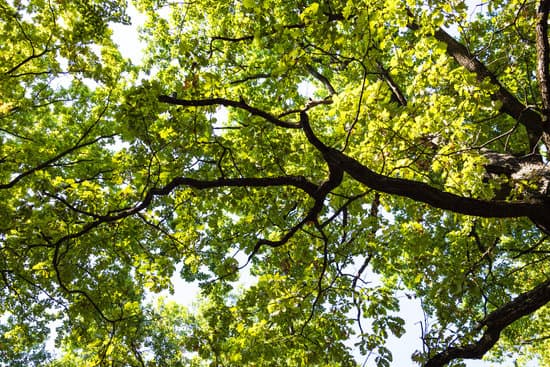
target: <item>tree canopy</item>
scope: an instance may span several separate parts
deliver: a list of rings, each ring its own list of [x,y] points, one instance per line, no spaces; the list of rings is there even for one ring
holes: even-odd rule
[[[130,24],[125,0],[0,1],[0,366],[359,366],[366,357],[380,367],[391,365],[392,355],[385,340],[405,333],[399,297],[413,298],[422,304],[422,347],[410,357],[421,366],[461,365],[463,359],[511,357],[519,362],[537,358],[542,365],[550,365],[550,166],[550,48],[548,34],[549,0],[494,0],[481,4],[457,0],[135,1],[133,5],[147,18],[139,32],[145,46],[142,62],[137,65],[125,59],[112,39],[112,23]],[[154,295],[173,290],[172,277],[176,272],[184,281],[200,283],[202,300],[192,310]],[[246,287],[238,285],[243,275],[252,279]],[[55,350],[45,346],[55,338]]]

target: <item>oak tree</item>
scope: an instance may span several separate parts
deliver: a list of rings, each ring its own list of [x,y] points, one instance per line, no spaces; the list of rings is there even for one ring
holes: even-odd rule
[[[13,366],[356,366],[369,356],[379,366],[389,366],[393,358],[386,339],[405,333],[399,298],[410,297],[422,304],[422,341],[412,360],[424,366],[460,365],[464,359],[508,357],[550,364],[550,279],[548,271],[550,260],[550,48],[548,34],[549,0],[496,0],[479,4],[457,0],[394,0],[134,1],[134,5],[146,18],[139,31],[145,46],[142,62],[135,64],[124,58],[112,38],[112,23],[130,24],[126,1],[95,1],[1,0],[0,5],[0,330],[0,365]],[[173,275],[201,285],[201,301],[192,311],[155,294],[173,291]],[[249,286],[239,286],[243,273]]]

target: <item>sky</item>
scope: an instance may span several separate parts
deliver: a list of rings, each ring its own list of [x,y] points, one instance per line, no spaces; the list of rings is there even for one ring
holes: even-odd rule
[[[390,338],[387,347],[392,351],[394,359],[392,366],[398,367],[415,366],[410,357],[415,350],[422,348],[421,338],[421,324],[424,320],[423,313],[418,300],[411,300],[404,296],[401,299],[401,309],[399,316],[404,317],[406,333],[402,338]],[[139,64],[144,44],[139,41],[138,37],[137,26],[144,23],[144,17],[131,7],[129,13],[132,19],[132,25],[128,26],[119,24],[111,25],[114,33],[113,38],[118,45],[123,56],[131,59],[133,63]],[[197,299],[198,293],[198,288],[197,284],[189,284],[182,281],[179,277],[177,271],[172,279],[174,286],[174,294],[170,295],[167,293],[161,294],[166,298],[191,307]],[[482,361],[466,361],[466,366],[470,367],[509,366],[514,365],[510,362],[505,364],[500,364]],[[375,366],[373,357],[363,366],[368,367]],[[251,283],[253,280],[244,276],[244,283]],[[358,355],[357,361],[363,364],[363,359]],[[307,86],[304,86],[304,94],[307,90]],[[469,4],[474,4],[470,0]]]

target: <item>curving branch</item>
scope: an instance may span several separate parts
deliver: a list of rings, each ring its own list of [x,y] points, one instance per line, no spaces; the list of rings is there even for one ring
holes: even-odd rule
[[[116,319],[110,317],[105,314],[101,308],[87,292],[79,289],[73,289],[69,288],[62,278],[60,269],[60,265],[62,256],[60,253],[61,243],[59,242],[55,244],[55,248],[52,260],[52,265],[54,269],[57,282],[59,286],[66,294],[74,296],[78,295],[85,298],[89,303],[96,311],[102,319],[112,324],[126,319],[121,317]]]
[[[469,71],[476,74],[479,81],[489,78],[492,84],[499,87],[492,97],[502,102],[501,112],[506,113],[523,125],[528,131],[531,149],[537,144],[543,132],[550,133],[550,129],[544,128],[540,115],[532,109],[522,103],[509,91],[500,82],[494,73],[493,73],[481,62],[473,55],[469,51],[465,46],[457,41],[445,31],[441,29],[437,29],[434,34],[435,38],[447,45],[447,53],[453,57],[458,63]]]
[[[21,173],[16,175],[7,183],[0,183],[0,190],[5,189],[9,189],[16,185],[20,181],[27,176],[34,174],[34,173],[48,168],[54,166],[55,163],[62,158],[80,149],[94,144],[102,140],[116,136],[116,134],[102,135],[88,141],[84,141],[91,133],[94,128],[100,123],[110,104],[109,99],[100,112],[97,118],[87,127],[74,145],[39,164]]]
[[[177,188],[183,186],[192,187],[196,189],[204,189],[226,187],[258,187],[291,186],[302,190],[316,199],[316,203],[307,216],[282,239],[278,243],[265,240],[259,241],[253,253],[257,252],[261,245],[268,245],[274,247],[285,243],[308,221],[311,216],[317,215],[320,210],[317,203],[325,199],[319,196],[319,186],[312,183],[302,176],[283,176],[279,177],[253,178],[221,179],[206,181],[183,177],[177,177],[161,188],[153,188],[148,191],[141,202],[132,208],[113,214],[101,216],[95,215],[96,220],[88,223],[79,231],[64,236],[53,242],[46,238],[49,245],[55,249],[52,262],[58,284],[63,291],[70,295],[79,295],[85,298],[104,320],[110,323],[115,323],[125,318],[114,319],[107,316],[89,294],[82,290],[69,288],[62,279],[60,268],[62,260],[61,246],[71,240],[82,236],[103,224],[110,223],[138,214],[151,205],[155,197],[168,195]]]
[[[329,79],[318,71],[312,66],[308,64],[305,67],[308,72],[316,79],[320,81],[325,87],[328,91],[330,95],[334,95],[337,93],[336,92]]]
[[[366,186],[379,192],[411,198],[416,201],[428,204],[433,207],[461,214],[492,218],[507,218],[528,217],[545,232],[550,228],[550,219],[546,214],[550,209],[550,204],[542,200],[534,202],[522,201],[491,201],[465,197],[444,191],[422,182],[386,176],[373,171],[353,158],[346,155],[338,150],[327,146],[316,137],[312,130],[306,112],[301,113],[301,122],[306,136],[312,145],[318,149],[329,163],[339,167],[346,173]]]
[[[32,50],[32,54],[24,59],[3,74],[13,77],[15,76],[12,74],[27,63],[33,60],[33,59],[37,59],[41,57],[52,50],[50,50],[46,48],[41,52],[37,54],[35,52],[34,47]],[[24,75],[26,74],[19,74],[21,75],[17,75],[17,76]]]
[[[182,100],[166,96],[159,96],[159,101],[184,106],[205,106],[218,105],[231,106],[245,110],[279,126],[295,128],[302,128],[309,142],[322,153],[325,160],[333,168],[330,173],[339,175],[345,172],[355,179],[370,188],[383,193],[407,197],[416,201],[425,203],[437,208],[461,214],[491,218],[511,218],[526,217],[530,219],[544,232],[550,233],[550,219],[546,214],[550,208],[550,204],[542,200],[534,201],[515,201],[485,200],[465,197],[444,191],[422,182],[386,176],[373,171],[353,158],[337,150],[327,146],[319,140],[311,128],[307,112],[308,106],[300,112],[300,123],[290,123],[282,120],[262,110],[250,106],[243,101],[235,101],[222,98],[217,98],[201,100]],[[201,186],[206,183],[186,178],[180,178],[183,184],[197,185]],[[177,187],[180,183],[172,182]],[[332,180],[332,183],[337,181],[336,177]],[[149,192],[154,196],[158,193]]]
[[[139,213],[150,206],[154,198],[158,196],[166,196],[173,192],[176,188],[184,186],[201,190],[205,189],[227,187],[262,187],[285,186],[292,186],[302,190],[312,197],[317,197],[318,186],[310,182],[304,176],[283,176],[279,177],[220,179],[208,181],[184,177],[176,177],[163,187],[157,188],[152,188],[146,192],[141,202],[133,207],[121,211],[115,214],[97,215],[95,220],[86,224],[80,231],[68,234],[62,237],[55,242],[53,246],[58,246],[65,242],[82,236],[104,223],[111,223]]]
[[[456,40],[443,29],[440,28],[435,30],[434,37],[439,41],[447,44],[447,53],[454,58],[457,63],[465,68],[469,71],[475,73],[479,82],[488,78],[492,84],[498,87],[497,91],[494,93],[493,98],[502,102],[501,112],[506,113],[524,126],[528,131],[530,147],[533,151],[542,136],[546,145],[550,147],[550,126],[544,126],[541,117],[536,111],[520,102],[516,97],[501,84],[496,75],[489,70],[486,65],[480,61],[462,44]],[[408,25],[411,30],[417,30],[421,28],[418,24],[412,22]],[[414,19],[414,16],[410,10],[408,15]],[[541,4],[547,0],[541,0]]]
[[[379,174],[371,170],[354,159],[336,150],[331,150],[331,155],[346,172],[358,181],[375,190],[386,193],[410,198],[416,201],[425,203],[437,208],[467,215],[492,218],[507,218],[528,217],[536,224],[545,228],[550,228],[550,219],[546,214],[550,209],[549,204],[542,200],[538,202],[518,201],[493,201],[464,197],[438,189],[422,182],[390,177]]]
[[[255,116],[261,117],[270,122],[278,126],[286,128],[292,128],[296,129],[300,127],[299,123],[285,121],[265,111],[249,105],[242,99],[238,101],[222,98],[215,98],[192,100],[188,100],[180,99],[164,95],[162,95],[158,97],[159,102],[188,107],[215,106],[219,105],[227,107],[232,107],[244,110]]]
[[[454,359],[479,359],[493,347],[498,340],[503,329],[517,320],[534,312],[543,306],[550,302],[550,279],[531,290],[521,294],[510,302],[498,309],[492,312],[484,319],[479,324],[479,330],[484,329],[483,335],[477,342],[463,346],[448,348],[432,357],[427,361],[424,367],[442,367]]]
[[[100,136],[92,140],[85,142],[80,143],[80,142],[64,151],[49,159],[17,175],[9,182],[4,184],[0,184],[0,190],[12,188],[14,186],[20,181],[27,176],[31,175],[36,172],[40,171],[53,166],[57,161],[66,156],[84,147],[95,144],[101,140],[114,137],[115,134],[110,135]]]

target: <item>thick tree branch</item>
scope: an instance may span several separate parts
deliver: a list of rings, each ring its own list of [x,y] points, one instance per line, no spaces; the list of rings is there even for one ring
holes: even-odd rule
[[[171,97],[166,95],[162,95],[157,98],[160,102],[188,107],[214,106],[219,105],[237,108],[245,110],[255,116],[261,117],[270,122],[278,126],[288,128],[299,128],[300,126],[298,123],[285,121],[267,112],[249,105],[242,99],[240,101],[236,101],[224,98],[214,98],[194,100],[185,100]]]
[[[278,177],[240,178],[230,179],[221,179],[206,181],[183,177],[176,177],[165,186],[161,188],[154,188],[149,191],[143,200],[139,205],[132,209],[133,212],[137,212],[147,207],[155,196],[162,196],[170,194],[175,188],[183,186],[192,187],[196,189],[204,189],[226,187],[262,187],[285,186],[292,186],[300,189],[312,196],[314,196],[318,186],[310,182],[304,176],[280,176]]]
[[[547,214],[550,208],[548,203],[541,201],[537,202],[517,201],[512,202],[506,201],[491,201],[465,197],[450,193],[431,186],[425,183],[411,180],[384,176],[373,171],[356,160],[335,149],[328,147],[316,137],[312,130],[306,113],[302,112],[301,121],[306,137],[323,155],[328,162],[338,167],[355,179],[368,187],[380,192],[407,197],[419,202],[425,203],[437,208],[467,215],[494,218],[508,218],[527,217],[544,230],[550,228],[550,219]]]
[[[541,0],[538,7],[536,17],[536,38],[537,60],[537,75],[543,108],[543,112],[545,119],[545,124],[549,124],[550,114],[550,47],[548,37],[548,16],[550,9],[550,0]]]
[[[462,214],[482,217],[505,218],[527,217],[531,219],[537,224],[550,228],[550,220],[547,215],[549,209],[548,204],[542,201],[538,202],[517,201],[513,202],[503,201],[491,201],[464,197],[435,188],[425,183],[404,179],[388,177],[374,172],[354,159],[336,150],[331,150],[331,155],[343,170],[358,181],[375,190],[385,193],[407,197],[430,205],[434,207]]]
[[[434,34],[435,38],[447,45],[447,51],[458,63],[469,71],[475,73],[479,82],[487,78],[499,89],[494,93],[494,98],[502,102],[501,111],[509,115],[526,127],[529,134],[531,149],[538,142],[543,132],[543,126],[541,116],[533,110],[523,104],[503,86],[495,75],[481,62],[473,55],[471,55],[468,49],[462,44],[457,41],[445,31],[441,29],[437,29]],[[545,132],[550,133],[550,129]]]
[[[550,279],[535,288],[520,295],[502,307],[489,314],[485,319],[480,322],[480,327],[485,329],[483,336],[477,342],[463,346],[457,347],[451,347],[437,354],[429,359],[424,367],[442,367],[454,359],[480,359],[498,340],[502,330],[517,320],[536,311],[550,301]]]
[[[481,62],[473,55],[469,51],[465,46],[457,41],[441,28],[434,31],[434,37],[447,45],[447,53],[455,59],[458,63],[469,71],[475,73],[479,82],[487,78],[498,88],[493,97],[502,102],[501,112],[508,114],[521,124],[527,129],[531,151],[535,148],[543,134],[546,145],[550,145],[550,129],[544,126],[540,115],[532,109],[523,104],[503,86],[495,75]],[[408,27],[413,30],[417,30],[420,28],[418,24],[411,22]],[[409,10],[409,16],[414,17],[414,15]]]
[[[57,240],[54,246],[58,246],[64,242],[84,235],[104,223],[111,223],[139,213],[141,211],[149,207],[155,197],[168,195],[177,188],[183,186],[191,187],[199,190],[212,188],[231,187],[262,187],[285,186],[292,186],[302,190],[312,197],[316,197],[318,186],[308,181],[305,177],[299,176],[283,176],[279,177],[251,178],[221,179],[206,181],[183,177],[176,177],[163,187],[150,189],[144,196],[141,202],[133,207],[113,214],[103,215],[96,216],[96,220],[88,223],[79,231],[64,236]]]

